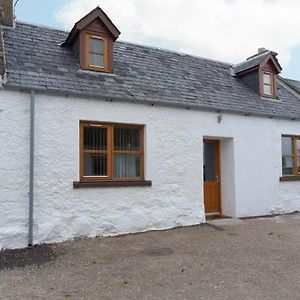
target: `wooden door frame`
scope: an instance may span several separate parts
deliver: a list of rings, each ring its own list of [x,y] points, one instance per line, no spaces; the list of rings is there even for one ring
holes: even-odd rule
[[[222,208],[221,189],[221,157],[220,144],[220,140],[216,139],[205,139],[204,137],[203,142],[203,147],[205,147],[205,144],[214,144],[216,147],[215,159],[216,161],[216,171],[218,178],[218,182],[219,186],[218,193],[219,202],[218,204],[219,208],[219,212],[215,212],[221,215],[222,213]],[[203,193],[205,197],[204,189],[205,187],[204,188],[205,181],[203,176]],[[203,198],[204,203],[205,203],[205,199]],[[204,212],[205,210],[205,204],[204,206]],[[203,164],[204,166],[204,161]]]

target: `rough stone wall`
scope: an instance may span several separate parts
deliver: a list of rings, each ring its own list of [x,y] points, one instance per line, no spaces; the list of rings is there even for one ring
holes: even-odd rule
[[[285,182],[280,184],[280,191],[279,189],[280,194],[279,201],[275,202],[273,207],[271,211],[271,212],[275,214],[290,213],[297,211],[300,211],[300,183],[296,181],[297,182]]]

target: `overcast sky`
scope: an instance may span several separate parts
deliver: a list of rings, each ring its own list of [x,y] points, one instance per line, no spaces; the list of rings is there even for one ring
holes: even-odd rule
[[[284,69],[284,75],[296,79],[300,80],[300,20],[299,16],[300,6],[300,0],[149,0],[20,0],[15,11],[18,19],[59,27],[70,30],[76,21],[98,5],[105,11],[122,33],[120,39],[168,49],[228,62],[237,63],[255,53],[259,47],[265,47],[279,53],[279,60]]]

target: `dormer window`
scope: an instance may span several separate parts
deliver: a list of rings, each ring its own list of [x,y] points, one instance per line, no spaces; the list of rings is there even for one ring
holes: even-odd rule
[[[277,53],[273,51],[266,50],[265,48],[259,48],[258,53],[250,57],[245,61],[231,68],[231,74],[237,77],[256,93],[262,97],[262,98],[277,99],[277,86],[276,88],[278,74],[280,73],[282,69],[276,57]]]
[[[113,53],[114,43],[121,33],[99,6],[98,7],[92,11],[76,23],[66,39],[62,44],[63,47],[67,47],[70,49],[77,60],[81,69],[92,71],[108,73],[113,73],[114,61]]]
[[[98,71],[108,71],[108,54],[107,56],[108,48],[108,42],[107,38],[102,37],[92,34],[86,34],[86,46],[85,44],[86,50],[86,55],[85,59],[86,63],[86,69]]]
[[[274,76],[275,75],[269,72],[265,72],[265,70],[262,75],[263,79],[262,77],[262,96],[266,97],[273,98],[275,97]]]

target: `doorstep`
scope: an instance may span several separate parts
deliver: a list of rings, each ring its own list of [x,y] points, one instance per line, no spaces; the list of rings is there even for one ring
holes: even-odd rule
[[[222,218],[208,219],[206,222],[207,224],[215,226],[219,226],[234,225],[239,225],[244,223],[244,221],[240,219],[230,218],[226,217],[228,218]]]
[[[231,217],[226,216],[219,213],[206,213],[205,216],[206,216],[206,220],[209,221],[219,219],[230,219]]]

